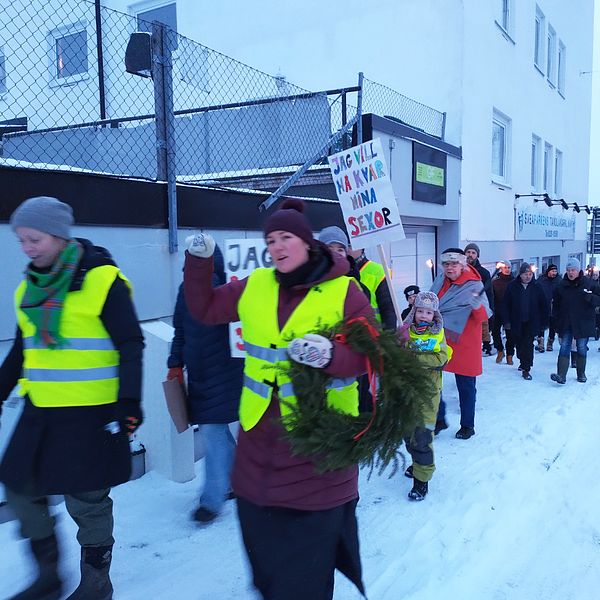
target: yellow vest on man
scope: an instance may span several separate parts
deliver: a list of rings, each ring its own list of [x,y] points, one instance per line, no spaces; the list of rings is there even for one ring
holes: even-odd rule
[[[118,398],[119,380],[119,354],[100,318],[108,293],[117,276],[130,285],[128,281],[116,266],[104,265],[91,269],[86,274],[80,291],[68,291],[64,302],[58,334],[64,339],[64,344],[57,348],[48,348],[35,337],[36,327],[19,307],[26,287],[26,280],[20,283],[14,297],[17,321],[22,333],[24,350],[23,374],[19,382],[21,395],[27,395],[35,406],[45,408],[103,405],[116,402]]]
[[[385,278],[385,272],[383,266],[378,263],[368,260],[360,269],[360,280],[370,292],[370,303],[374,310],[377,319],[381,324],[381,318],[379,308],[377,303],[376,294],[377,289]]]
[[[332,326],[343,319],[345,299],[349,285],[355,285],[350,278],[344,276],[314,285],[295,309],[283,328],[279,329],[277,309],[280,289],[273,269],[258,268],[250,275],[245,288],[238,302],[238,312],[242,325],[242,332],[246,354],[244,372],[244,384],[239,408],[240,424],[247,431],[256,425],[269,406],[274,389],[277,389],[282,417],[292,412],[288,403],[293,405],[296,401],[292,384],[287,374],[288,361],[287,346],[292,339]],[[331,379],[326,391],[328,405],[342,412],[357,416],[358,412],[358,398],[356,378]]]

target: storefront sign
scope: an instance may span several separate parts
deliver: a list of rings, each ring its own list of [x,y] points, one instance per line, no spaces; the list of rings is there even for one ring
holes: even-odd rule
[[[529,201],[518,199],[515,204],[515,240],[573,240],[575,236],[576,217],[574,212],[565,210],[558,206],[549,207],[541,202],[533,204]]]

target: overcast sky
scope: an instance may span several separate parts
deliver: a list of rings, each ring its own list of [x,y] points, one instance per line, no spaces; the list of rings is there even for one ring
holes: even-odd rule
[[[596,0],[595,5],[594,48],[593,71],[590,75],[592,78],[592,109],[590,167],[589,205],[600,205],[600,1]]]

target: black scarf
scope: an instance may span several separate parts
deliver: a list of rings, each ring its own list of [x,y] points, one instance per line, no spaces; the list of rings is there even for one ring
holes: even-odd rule
[[[330,270],[333,265],[333,260],[330,255],[318,246],[309,250],[309,260],[290,272],[286,273],[275,270],[277,280],[282,287],[289,289],[298,286],[310,284],[317,281],[321,281],[325,274]]]

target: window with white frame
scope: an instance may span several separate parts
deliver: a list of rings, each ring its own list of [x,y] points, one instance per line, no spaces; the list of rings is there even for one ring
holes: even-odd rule
[[[492,179],[497,182],[505,184],[509,182],[510,178],[510,152],[511,130],[511,123],[510,119],[500,112],[494,109],[492,124]]]
[[[88,35],[85,22],[79,22],[57,28],[49,33],[51,72],[51,80],[56,83],[63,84],[73,83],[88,77]]]
[[[545,16],[538,6],[536,6],[534,37],[534,64],[539,70],[543,72],[544,65],[543,63],[545,34]]]
[[[553,146],[545,142],[544,147],[543,172],[543,188],[545,192],[550,193],[552,192],[552,185],[553,181],[552,178],[553,156]]]
[[[0,94],[6,93],[7,89],[6,66],[6,59],[4,51],[4,47],[0,46]]]
[[[496,22],[505,32],[511,36],[513,31],[512,18],[513,17],[512,10],[512,4],[514,0],[497,0],[497,9],[498,13],[496,18]]]
[[[531,156],[531,187],[533,192],[539,191],[540,187],[541,143],[541,139],[533,133],[532,137]]]
[[[559,40],[558,49],[557,74],[557,85],[559,93],[563,96],[565,95],[565,84],[566,62],[566,48],[562,41]]]
[[[152,32],[152,22],[157,21],[165,25],[174,31],[177,31],[176,3],[171,0],[167,1],[151,1],[141,2],[131,5],[130,10],[135,15],[137,23],[137,30],[141,32]]]
[[[561,150],[556,149],[555,153],[554,164],[554,191],[557,196],[562,196],[563,192],[562,188],[563,172],[563,154]]]
[[[546,75],[549,83],[555,86],[556,78],[556,68],[555,64],[556,60],[556,33],[552,27],[548,24],[547,39],[547,46],[546,69]]]

